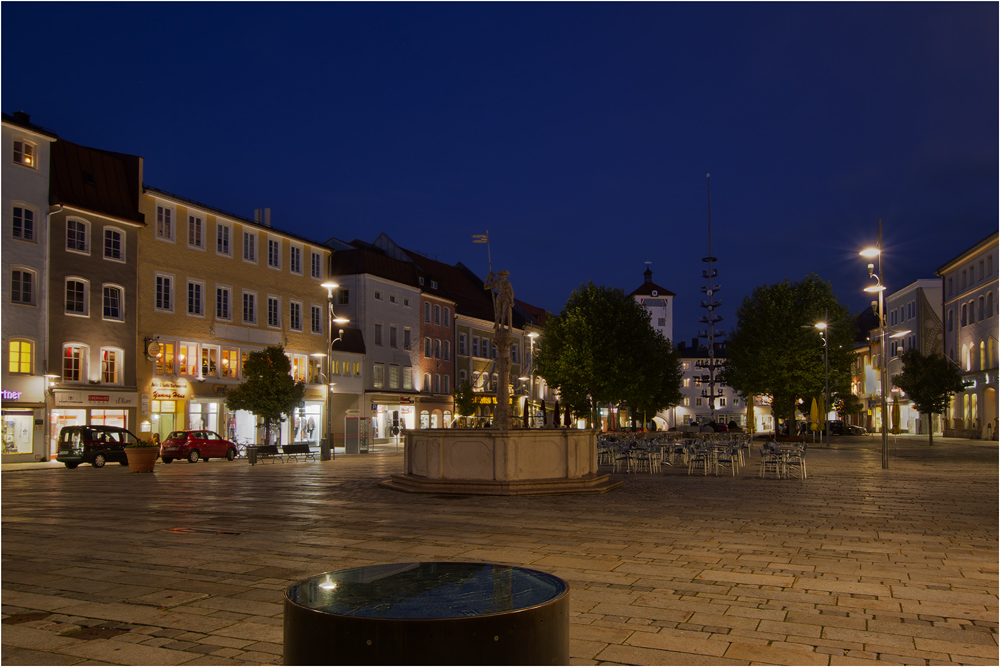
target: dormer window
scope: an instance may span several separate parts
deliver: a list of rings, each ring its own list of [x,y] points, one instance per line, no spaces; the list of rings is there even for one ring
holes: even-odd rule
[[[33,169],[37,169],[36,158],[36,150],[34,145],[26,141],[16,139],[13,143],[13,158],[14,162]]]
[[[438,284],[436,280],[431,280],[431,287],[432,289],[436,289],[438,288]]]
[[[423,286],[425,281],[424,282],[424,277],[421,276],[417,278],[420,286]]]

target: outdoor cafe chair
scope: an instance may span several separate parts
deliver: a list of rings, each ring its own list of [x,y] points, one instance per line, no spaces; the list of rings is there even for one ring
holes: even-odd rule
[[[705,476],[708,474],[708,468],[711,464],[711,452],[706,448],[702,447],[690,446],[687,453],[688,461],[688,475],[690,475],[696,470],[700,468]]]
[[[719,450],[716,456],[716,472],[720,468],[729,466],[732,476],[736,476],[740,464],[739,459],[738,447],[726,447]]]
[[[773,473],[777,478],[781,478],[782,474],[782,468],[780,459],[777,452],[773,451],[765,445],[759,448],[760,458],[760,477],[764,478]]]
[[[785,455],[784,460],[784,466],[786,475],[790,475],[791,469],[797,469],[799,472],[799,478],[804,480],[807,476],[805,457],[808,443],[804,443],[802,448],[788,451]]]

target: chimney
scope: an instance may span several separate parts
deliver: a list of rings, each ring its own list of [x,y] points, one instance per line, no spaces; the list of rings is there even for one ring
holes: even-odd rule
[[[692,348],[697,350],[698,346],[698,341],[699,339],[695,337],[695,338],[690,339],[692,340]]]
[[[261,223],[261,213],[262,213],[261,209],[254,209],[254,222],[259,223],[257,224]]]
[[[26,124],[30,124],[30,116],[28,113],[21,111],[16,111],[13,113],[13,117],[16,122]]]
[[[263,224],[267,227],[271,227],[271,208],[264,208],[264,217]]]

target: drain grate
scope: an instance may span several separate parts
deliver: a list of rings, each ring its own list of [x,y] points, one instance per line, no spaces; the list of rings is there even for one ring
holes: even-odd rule
[[[34,621],[42,620],[50,616],[50,613],[44,612],[27,612],[25,613],[15,614],[3,619],[2,624],[17,624]]]

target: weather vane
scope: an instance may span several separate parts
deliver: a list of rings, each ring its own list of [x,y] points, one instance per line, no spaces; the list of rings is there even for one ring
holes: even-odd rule
[[[492,266],[490,250],[489,243],[489,234],[488,229],[485,234],[475,234],[472,236],[474,244],[486,244],[488,252],[489,270],[492,275]]]

